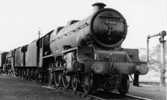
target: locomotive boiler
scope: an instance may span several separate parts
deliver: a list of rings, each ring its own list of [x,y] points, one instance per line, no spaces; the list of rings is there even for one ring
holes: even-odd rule
[[[129,75],[136,73],[145,74],[147,73],[148,69],[145,65],[140,62],[138,55],[139,54],[138,49],[130,49],[121,47],[122,42],[125,40],[127,33],[127,25],[126,20],[121,13],[114,9],[110,8],[105,8],[105,3],[96,3],[92,6],[94,7],[94,12],[90,16],[83,20],[73,20],[69,22],[66,26],[60,27],[47,33],[47,34],[36,40],[24,46],[19,47],[11,51],[11,56],[6,58],[1,56],[1,57],[6,59],[6,65],[10,65],[12,69],[16,75],[28,79],[32,79],[39,80],[46,83],[53,84],[57,87],[71,88],[74,91],[82,91],[87,94],[100,89],[100,90],[109,91],[116,90],[122,94],[127,94],[129,87]],[[1,65],[5,63],[5,60],[1,61]]]
[[[57,32],[53,34],[51,34],[51,40],[50,38],[51,46],[50,45],[52,52],[56,53],[60,53],[66,46],[70,46],[70,48],[77,47],[79,47],[93,45],[97,47],[107,48],[109,49],[119,47],[125,38],[127,33],[127,24],[125,18],[117,11],[113,9],[109,8],[104,8],[105,5],[103,4],[95,4],[93,5],[95,9],[95,10],[93,14],[89,17],[84,20],[81,21],[73,20],[68,23],[69,24],[65,26],[61,29],[58,28]]]

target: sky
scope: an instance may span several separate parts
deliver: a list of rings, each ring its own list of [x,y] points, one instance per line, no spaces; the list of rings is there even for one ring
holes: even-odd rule
[[[92,7],[91,5],[96,2],[102,2],[106,3],[106,7],[115,9],[119,11],[126,18],[128,26],[128,32],[127,37],[123,43],[122,47],[131,48],[142,48],[146,47],[146,38],[150,33],[150,35],[155,34],[163,30],[167,30],[167,0],[0,0],[0,51],[7,51],[29,43],[34,40],[38,38],[38,31],[40,31],[42,36],[48,32],[53,29],[56,29],[56,27],[66,25],[68,21],[73,19],[77,19],[81,20],[89,16],[93,11]],[[151,45],[158,43],[158,38],[151,40]]]

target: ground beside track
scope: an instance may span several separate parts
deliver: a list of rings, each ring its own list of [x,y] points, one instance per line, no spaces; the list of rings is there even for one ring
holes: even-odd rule
[[[62,93],[59,91],[57,91],[49,89],[43,88],[38,84],[35,82],[23,80],[15,78],[10,78],[5,76],[1,76],[0,74],[0,100],[81,100],[83,99],[76,96],[66,95]]]
[[[40,85],[33,81],[22,80],[17,78],[11,78],[7,76],[3,75],[0,75],[0,100],[85,100],[85,98],[82,98],[78,96],[65,94],[60,91],[56,91],[56,89],[49,89],[41,87]],[[152,99],[153,100],[167,100],[165,97],[166,93],[164,88],[160,88],[159,86],[156,86],[141,84],[141,87],[135,87],[131,86],[129,94],[132,95],[148,98]]]
[[[132,86],[130,87],[129,94],[136,95],[134,96],[139,96],[152,99],[153,100],[167,100],[167,96],[166,98],[167,94],[167,91],[166,93],[167,89],[167,88],[158,86],[159,85],[152,85],[144,84],[140,84],[140,87],[136,87]]]

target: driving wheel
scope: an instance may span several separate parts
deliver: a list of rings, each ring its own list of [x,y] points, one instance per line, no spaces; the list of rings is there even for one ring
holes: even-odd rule
[[[60,73],[56,72],[55,71],[54,78],[54,83],[55,87],[59,87],[61,85],[61,81],[62,77]]]
[[[72,78],[72,83],[71,81],[72,89],[75,93],[76,92],[78,88],[79,82],[79,78],[78,74],[74,74]]]
[[[66,89],[68,89],[70,87],[71,77],[71,76],[64,74],[62,78],[63,87]]]

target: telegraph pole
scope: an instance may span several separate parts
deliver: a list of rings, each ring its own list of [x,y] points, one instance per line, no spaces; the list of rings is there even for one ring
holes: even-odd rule
[[[149,39],[153,38],[154,37],[160,36],[159,40],[161,45],[161,57],[160,72],[161,73],[160,80],[160,86],[165,87],[166,86],[165,79],[165,73],[166,71],[165,62],[166,64],[165,59],[165,42],[166,42],[164,38],[165,38],[166,34],[166,31],[163,31],[159,33],[151,36],[152,35],[148,35],[147,38],[147,61],[149,64]]]

